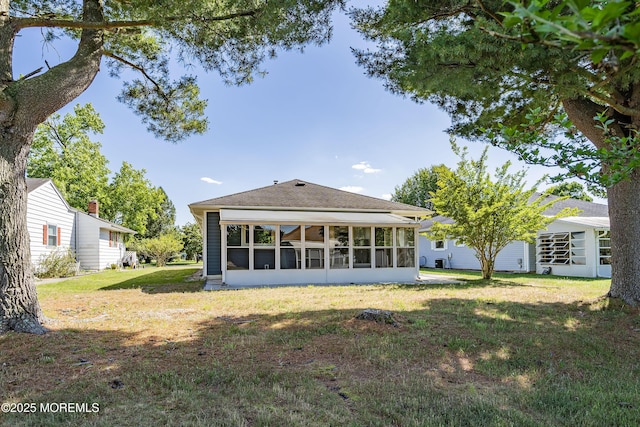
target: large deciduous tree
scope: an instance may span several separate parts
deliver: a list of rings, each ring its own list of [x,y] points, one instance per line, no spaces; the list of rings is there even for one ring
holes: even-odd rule
[[[594,199],[586,192],[583,185],[578,182],[571,181],[573,182],[565,182],[552,186],[545,190],[546,194],[554,195],[564,197],[568,197],[573,199],[586,201],[591,203]]]
[[[74,106],[74,114],[70,113],[61,118],[59,114],[54,114],[37,128],[29,156],[27,167],[27,176],[37,178],[51,178],[54,183],[70,206],[86,212],[89,201],[95,199],[103,203],[107,200],[109,171],[107,158],[100,152],[101,144],[90,139],[91,134],[102,133],[104,124],[91,104]]]
[[[443,164],[438,166],[432,166],[428,168],[422,168],[417,171],[402,184],[395,187],[394,191],[391,198],[392,201],[401,202],[407,204],[426,208],[434,211],[431,193],[437,191],[438,170],[445,167]]]
[[[102,216],[137,231],[141,237],[150,238],[174,231],[176,209],[163,188],[155,188],[145,176],[146,170],[135,170],[130,163],[124,162],[119,172],[115,174],[112,182],[108,183],[108,177],[111,172],[107,167],[108,161],[100,151],[101,144],[90,140],[90,133],[101,133],[105,125],[91,105],[75,105],[73,114],[66,114],[61,120],[59,115],[55,114],[37,128],[27,163],[27,173],[29,177],[42,178],[51,178],[71,207],[87,212],[89,200],[97,200],[102,206]]]
[[[199,226],[195,223],[188,223],[180,228],[180,234],[183,244],[183,248],[187,256],[187,259],[192,259],[197,260],[199,255],[201,255],[203,250],[203,244],[202,233]]]
[[[136,170],[129,162],[123,162],[120,169],[114,176],[109,186],[109,196],[106,203],[101,207],[103,217],[117,224],[123,225],[135,231],[142,236],[148,236],[148,225],[154,226],[153,222],[157,220],[159,215],[162,211],[162,206],[168,202],[166,193],[160,188],[155,188],[146,176],[146,169]]]
[[[158,187],[155,191],[157,195],[156,199],[158,202],[155,207],[155,212],[148,217],[146,225],[146,232],[143,237],[148,238],[154,238],[164,234],[170,233],[176,231],[175,222],[176,210],[174,205],[162,187]]]
[[[339,0],[224,0],[220,1],[186,0],[122,1],[114,0],[0,0],[0,334],[10,330],[43,333],[42,314],[37,298],[30,266],[29,237],[26,226],[26,194],[25,174],[27,158],[37,126],[58,110],[71,102],[89,87],[103,65],[114,75],[123,75],[123,70],[131,69],[139,76],[125,83],[119,99],[133,108],[151,132],[169,141],[178,141],[191,134],[204,132],[207,124],[203,114],[206,103],[200,99],[194,76],[183,76],[173,81],[169,74],[169,60],[189,65],[197,62],[206,71],[217,71],[230,83],[248,83],[260,68],[261,62],[278,51],[299,48],[309,43],[324,43],[330,35],[330,15]],[[74,56],[57,64],[44,63],[42,68],[19,76],[14,75],[14,42],[21,31],[30,28],[41,28],[46,40],[55,42],[58,37],[71,40],[78,46]]]
[[[612,246],[612,280],[609,296],[622,299],[632,305],[640,304],[640,218],[640,158],[638,138],[640,123],[640,16],[633,1],[579,0],[532,0],[524,2],[482,1],[395,0],[378,9],[354,10],[352,14],[356,25],[367,38],[378,43],[377,50],[356,52],[358,61],[374,76],[384,79],[390,91],[408,95],[416,100],[433,102],[449,113],[452,119],[451,132],[470,139],[486,140],[514,151],[525,161],[565,168],[569,177],[578,177],[607,188]]]
[[[562,198],[550,200],[546,197],[535,197],[536,186],[526,190],[524,181],[526,170],[521,170],[512,174],[508,170],[511,164],[507,162],[496,170],[493,179],[487,171],[487,147],[478,160],[468,159],[466,149],[461,149],[452,143],[454,152],[461,158],[455,171],[442,167],[436,169],[439,177],[437,184],[438,188],[431,199],[436,210],[442,215],[453,220],[452,224],[435,221],[427,233],[432,240],[452,239],[473,249],[480,263],[483,279],[489,279],[493,276],[496,257],[508,244],[517,241],[533,242],[538,232],[559,217],[577,214],[576,210],[565,209],[553,216],[544,215],[545,211]]]

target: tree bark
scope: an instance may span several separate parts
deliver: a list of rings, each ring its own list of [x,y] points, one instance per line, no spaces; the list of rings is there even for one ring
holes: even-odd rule
[[[640,171],[636,169],[630,178],[614,185],[607,190],[609,205],[609,212],[611,236],[611,247],[612,277],[611,287],[608,296],[621,299],[631,306],[640,306],[640,175]]]
[[[598,148],[605,148],[604,135],[601,129],[597,128],[594,118],[596,115],[603,112],[604,107],[584,98],[578,98],[574,99],[565,99],[562,103],[564,109],[571,121],[580,131],[584,136],[588,139]]]
[[[30,239],[26,222],[27,193],[25,175],[28,154],[36,127],[53,113],[76,98],[89,87],[99,70],[102,54],[103,34],[101,30],[86,29],[82,32],[75,55],[68,61],[60,64],[35,77],[14,81],[9,73],[14,38],[19,28],[2,10],[9,2],[0,0],[0,335],[10,330],[40,334],[47,332],[41,325],[43,318],[34,283],[30,255]],[[103,21],[102,0],[83,0],[83,19],[92,22]]]
[[[0,144],[0,197],[2,201],[0,205],[0,335],[10,330],[40,334],[46,331],[41,325],[43,315],[38,301],[32,272],[30,254],[30,239],[27,229],[26,218],[27,196],[25,177],[26,164],[31,140],[33,134],[16,137],[11,142],[5,132]]]
[[[608,296],[621,299],[632,306],[640,306],[640,214],[640,170],[636,169],[628,178],[608,188],[607,192],[611,239],[612,280]],[[603,131],[596,127],[596,122],[593,118],[596,114],[605,111],[605,108],[586,99],[563,100],[563,106],[573,124],[598,148],[609,148],[604,137]],[[629,132],[629,125],[636,129],[640,126],[639,118],[625,117],[624,124],[619,121],[610,127],[615,136],[623,136]],[[640,91],[632,89],[627,99],[636,108],[636,98],[640,95]],[[601,168],[606,172],[608,167],[604,163]]]

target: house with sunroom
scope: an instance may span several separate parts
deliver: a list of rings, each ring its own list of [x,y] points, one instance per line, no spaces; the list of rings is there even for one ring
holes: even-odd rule
[[[555,275],[585,277],[611,277],[611,257],[608,209],[607,205],[572,199],[567,199],[557,202],[544,213],[552,217],[566,207],[579,209],[578,216],[560,218],[548,225],[547,229],[538,231],[535,244],[521,241],[513,242],[505,247],[497,256],[495,267],[497,271],[550,273]],[[429,240],[424,234],[420,234],[420,254],[419,261],[422,267],[480,270],[480,263],[473,250],[452,240]],[[448,223],[452,219],[441,216],[422,221],[420,229],[422,233],[428,230],[434,222]],[[553,199],[557,196],[547,196]],[[541,193],[533,196],[540,197]]]
[[[203,232],[203,275],[211,279],[218,279],[228,285],[354,283],[394,282],[415,281],[419,275],[417,234],[420,218],[432,212],[426,209],[356,194],[296,179],[256,189],[194,203],[188,206]]]
[[[98,270],[107,268],[114,264],[120,264],[125,252],[124,235],[135,234],[133,230],[100,218],[98,201],[90,201],[88,207],[89,214],[70,207],[51,179],[31,178],[26,178],[27,190],[27,226],[30,238],[31,263],[37,268],[42,258],[55,251],[64,250],[71,250],[75,255],[81,269],[88,270]]]

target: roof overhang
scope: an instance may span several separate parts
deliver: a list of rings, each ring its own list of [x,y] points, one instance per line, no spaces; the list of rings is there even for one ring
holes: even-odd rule
[[[594,228],[609,228],[610,226],[609,217],[584,217],[574,216],[572,217],[566,217],[560,218],[555,221],[560,222],[573,224],[586,226]]]
[[[76,215],[81,215],[85,218],[87,218],[91,221],[95,221],[100,229],[102,229],[129,234],[137,234],[137,232],[133,230],[118,224],[116,224],[106,220],[81,211],[74,208]]]
[[[294,224],[317,225],[351,225],[374,226],[395,226],[418,227],[420,223],[415,220],[398,215],[387,213],[345,212],[311,211],[256,210],[234,209],[220,209],[220,224]]]
[[[129,234],[138,234],[135,231],[125,227],[115,224],[110,224],[105,222],[101,222],[103,223],[99,225],[101,229],[105,229],[111,231],[119,232]]]
[[[195,204],[191,204],[189,207],[192,214],[200,226],[203,224],[206,212],[240,211],[255,212],[270,212],[280,217],[290,216],[289,212],[304,212],[313,215],[331,213],[329,214],[366,215],[392,215],[416,223],[418,219],[425,216],[431,212],[427,210],[386,211],[374,210],[332,209],[328,212],[326,209],[312,208],[294,208],[272,207],[256,207],[250,206],[239,208],[235,206],[210,206]]]
[[[564,217],[556,219],[555,222],[558,222],[570,224],[585,226],[593,228],[609,228],[610,226],[609,217],[590,217],[572,216],[570,217]],[[431,228],[432,222],[427,225],[422,227],[418,230],[420,234],[426,232]],[[440,221],[433,221],[447,224],[453,223],[453,220],[446,218]]]

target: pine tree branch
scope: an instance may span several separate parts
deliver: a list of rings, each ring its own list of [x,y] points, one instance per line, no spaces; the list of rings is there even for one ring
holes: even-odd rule
[[[24,18],[13,18],[15,25],[19,29],[38,27],[51,28],[85,29],[104,30],[112,30],[128,28],[145,27],[157,27],[167,23],[172,23],[185,21],[214,22],[229,20],[238,18],[255,16],[259,13],[259,9],[253,9],[224,15],[207,17],[203,16],[181,16],[165,17],[158,19],[154,19],[123,21],[95,21],[60,19],[49,19],[44,17]]]
[[[16,113],[16,120],[24,121],[24,126],[30,126],[34,123],[38,124],[43,122],[46,118],[78,96],[90,85],[99,70],[103,46],[103,30],[84,28],[81,33],[76,53],[69,60],[54,67],[42,74],[26,80],[19,80],[13,83],[16,101],[20,108]],[[89,22],[98,22],[104,18],[101,0],[85,0],[83,7],[83,20]]]
[[[129,67],[134,69],[139,72],[150,82],[155,86],[161,96],[167,101],[169,101],[161,86],[152,76],[148,74],[144,68],[124,58],[117,55],[112,52],[106,50],[103,52],[104,56],[111,58],[128,66]]]

